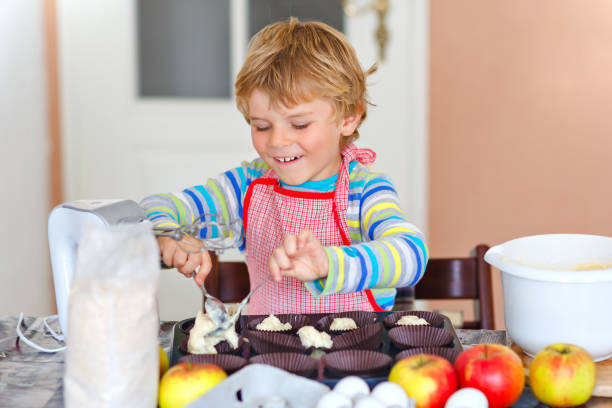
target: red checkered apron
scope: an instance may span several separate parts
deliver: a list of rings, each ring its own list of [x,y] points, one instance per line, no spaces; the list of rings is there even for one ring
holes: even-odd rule
[[[245,198],[243,219],[246,231],[247,259],[251,288],[260,282],[268,272],[268,260],[274,249],[281,245],[284,237],[289,234],[297,235],[302,229],[309,229],[321,242],[323,246],[335,246],[350,245],[346,215],[348,205],[349,163],[356,159],[365,164],[373,162],[376,154],[368,149],[358,149],[353,145],[349,145],[341,151],[343,157],[335,192],[324,193],[295,191],[280,187],[278,177],[271,169],[249,185]],[[334,294],[318,297],[311,295],[302,282],[294,278],[284,277],[279,284],[269,279],[251,298],[248,310],[248,314],[293,313],[327,313],[358,310],[377,311],[382,310],[375,302],[370,290],[344,294]]]

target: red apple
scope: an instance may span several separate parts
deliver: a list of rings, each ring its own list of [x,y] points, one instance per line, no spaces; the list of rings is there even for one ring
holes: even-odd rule
[[[415,354],[399,361],[393,366],[388,377],[389,381],[399,384],[404,390],[409,397],[415,399],[418,408],[443,408],[447,400],[458,388],[455,370],[449,361],[441,357],[427,354]]]
[[[521,396],[525,383],[525,376],[523,367],[520,357],[508,347],[498,344],[480,344],[463,351],[457,358],[454,364],[459,380],[460,387],[471,387],[482,391],[487,397],[490,408],[499,408],[508,407],[515,403]]]
[[[590,354],[581,347],[569,344],[552,344],[537,353],[530,366],[529,382],[534,395],[543,403],[556,407],[569,407],[584,404],[590,397],[595,384],[595,364]]]
[[[186,405],[205,393],[227,377],[223,369],[213,364],[197,364],[185,362],[186,363],[178,363],[166,371],[160,382],[158,400],[160,408],[178,408]]]

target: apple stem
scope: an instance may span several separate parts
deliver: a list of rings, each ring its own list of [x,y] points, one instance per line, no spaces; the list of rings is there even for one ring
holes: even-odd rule
[[[424,360],[424,354],[420,353],[422,354],[419,354],[419,358],[418,360],[414,366],[414,368],[420,368],[422,367],[430,364],[434,362],[433,361],[432,359],[425,358]]]
[[[486,344],[484,346],[484,355],[485,359],[488,359],[488,348]]]

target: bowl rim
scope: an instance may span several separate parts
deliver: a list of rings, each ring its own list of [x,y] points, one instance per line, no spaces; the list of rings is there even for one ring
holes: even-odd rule
[[[540,234],[536,235],[526,236],[513,239],[492,247],[485,253],[484,258],[485,261],[501,271],[502,273],[530,280],[564,283],[583,283],[606,282],[612,282],[612,267],[602,269],[586,270],[580,270],[554,269],[524,264],[511,260],[506,254],[504,250],[505,246],[518,241],[527,241],[537,239],[549,238],[554,239],[567,239],[585,237],[589,239],[596,239],[609,240],[612,246],[612,237],[590,234]]]

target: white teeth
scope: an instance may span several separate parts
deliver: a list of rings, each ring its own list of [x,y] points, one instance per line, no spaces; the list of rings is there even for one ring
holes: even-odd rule
[[[283,162],[289,162],[297,159],[301,157],[302,156],[294,156],[292,157],[281,157],[277,158],[278,161]]]

